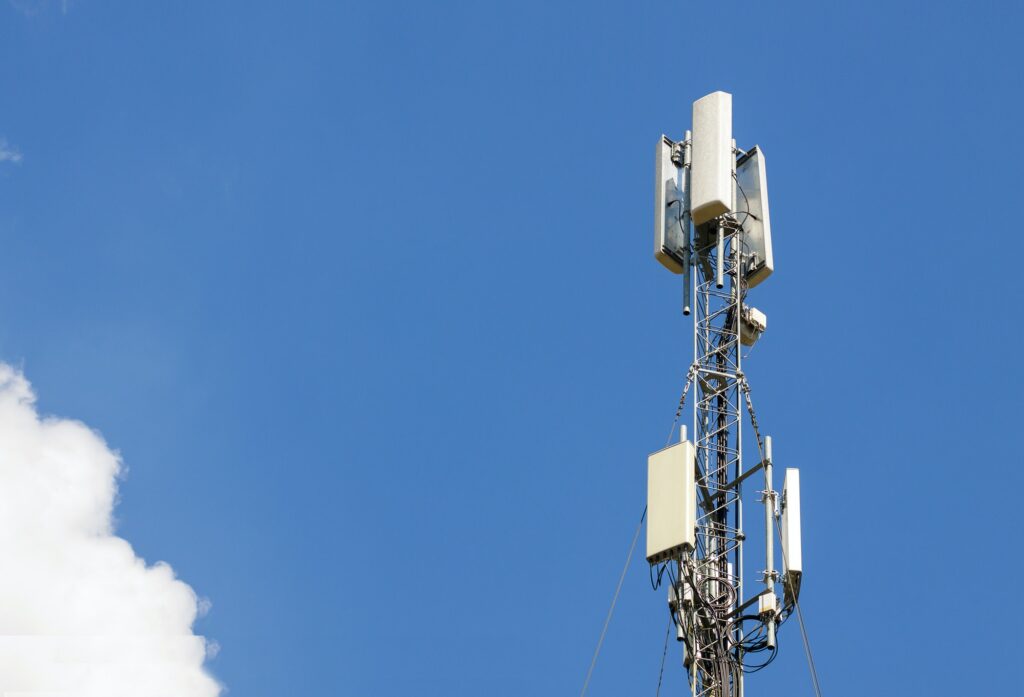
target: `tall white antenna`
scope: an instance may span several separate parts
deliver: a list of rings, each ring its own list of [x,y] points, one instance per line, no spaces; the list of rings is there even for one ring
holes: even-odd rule
[[[679,143],[662,136],[657,147],[655,193],[655,257],[667,268],[684,276],[684,314],[694,313],[694,356],[687,385],[694,384],[692,442],[683,442],[652,454],[648,470],[648,561],[669,584],[668,602],[694,697],[744,697],[744,673],[767,664],[777,655],[777,627],[795,610],[803,561],[800,549],[799,479],[798,470],[787,468],[782,502],[773,488],[772,438],[761,438],[746,377],[741,368],[741,346],[756,343],[768,325],[765,314],[746,304],[748,290],[766,279],[774,271],[764,155],[756,146],[749,151],[738,151],[732,138],[732,96],[724,92],[713,92],[693,104],[693,130]],[[757,493],[764,508],[765,564],[752,584],[745,574],[743,548],[748,531],[743,518],[743,484],[760,474],[764,485]],[[773,536],[780,513],[784,564],[782,575],[776,568]],[[744,454],[743,425],[747,414],[757,448],[753,457]],[[778,600],[775,582],[783,583],[783,601]]]

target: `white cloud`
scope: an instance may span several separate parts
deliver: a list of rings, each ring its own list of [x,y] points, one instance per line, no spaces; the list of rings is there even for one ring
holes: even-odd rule
[[[0,138],[0,162],[11,162],[15,164],[21,163],[23,157],[21,152],[15,147],[11,146],[5,138]]]
[[[216,655],[219,646],[193,634],[192,626],[201,607],[209,607],[164,563],[149,565],[136,556],[128,542],[113,534],[112,513],[121,461],[98,434],[80,422],[38,415],[31,386],[21,373],[0,362],[0,683],[0,694],[58,694],[64,697],[217,697],[222,690],[204,668],[205,659]]]

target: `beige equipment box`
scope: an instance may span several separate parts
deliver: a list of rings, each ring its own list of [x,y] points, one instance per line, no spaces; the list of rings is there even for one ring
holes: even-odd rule
[[[690,441],[683,441],[650,455],[648,461],[647,560],[654,564],[693,550],[695,546],[696,508],[695,473],[695,447]]]

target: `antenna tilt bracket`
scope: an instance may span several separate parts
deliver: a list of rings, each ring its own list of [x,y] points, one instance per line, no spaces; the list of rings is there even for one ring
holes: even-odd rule
[[[671,150],[671,161],[676,167],[681,168],[684,166],[684,144],[681,142],[673,142]]]

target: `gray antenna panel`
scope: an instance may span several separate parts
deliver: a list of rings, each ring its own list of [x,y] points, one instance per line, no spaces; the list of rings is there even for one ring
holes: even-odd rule
[[[699,225],[732,210],[732,170],[734,162],[732,143],[732,95],[719,91],[702,97],[693,104],[693,121],[691,179],[692,189],[691,193],[692,217],[695,225]]]
[[[800,584],[802,573],[802,555],[799,470],[795,468],[787,468],[785,473],[783,489],[783,502],[781,518],[781,538],[786,566],[785,572],[787,577],[786,590],[788,595],[793,594],[791,600],[795,601],[799,594]]]
[[[655,174],[655,209],[654,213],[655,237],[654,251],[656,259],[673,273],[680,274],[684,271],[689,213],[686,197],[684,170],[676,166],[672,159],[673,142],[663,135],[659,140],[656,151]]]
[[[744,268],[748,289],[756,286],[770,275],[774,268],[764,153],[755,145],[751,150],[739,159],[736,166],[737,187],[736,200],[736,216],[743,228],[743,253],[750,256],[749,265]]]

